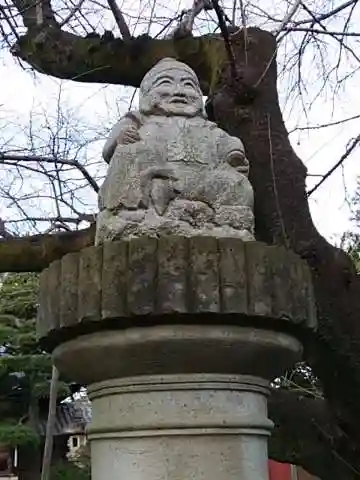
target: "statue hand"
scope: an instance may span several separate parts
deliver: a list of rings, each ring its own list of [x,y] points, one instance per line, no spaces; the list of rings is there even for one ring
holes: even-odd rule
[[[249,172],[249,163],[243,151],[237,150],[238,151],[234,151],[229,154],[227,160],[229,164],[230,165],[235,168],[238,172],[243,174],[243,175],[247,176]]]
[[[130,126],[130,127],[126,129],[126,131],[121,134],[118,139],[118,143],[125,145],[135,143],[141,140],[141,138],[138,132],[138,130],[136,126]]]

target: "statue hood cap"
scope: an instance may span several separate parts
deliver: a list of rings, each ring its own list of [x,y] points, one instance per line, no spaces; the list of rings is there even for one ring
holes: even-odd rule
[[[172,70],[180,70],[188,73],[195,80],[197,85],[199,85],[199,80],[193,69],[186,64],[175,59],[170,57],[166,57],[161,60],[154,65],[145,75],[142,81],[140,86],[140,90],[145,93],[148,92],[158,75],[164,72]]]

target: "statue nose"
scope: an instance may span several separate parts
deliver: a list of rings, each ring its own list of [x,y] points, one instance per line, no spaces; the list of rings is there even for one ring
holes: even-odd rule
[[[177,97],[186,97],[186,95],[181,87],[179,87],[175,90],[174,95]]]

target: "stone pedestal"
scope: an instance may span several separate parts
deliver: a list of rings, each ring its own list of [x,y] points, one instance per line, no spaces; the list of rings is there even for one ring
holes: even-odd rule
[[[267,398],[270,381],[301,358],[302,347],[297,337],[303,328],[315,328],[315,313],[309,272],[306,265],[291,252],[255,242],[244,244],[241,240],[231,239],[167,237],[159,240],[144,238],[111,243],[72,254],[53,264],[41,275],[41,306],[39,317],[39,331],[46,346],[52,351],[55,364],[62,373],[76,381],[87,385],[93,408],[93,420],[88,432],[91,443],[92,478],[144,480],[267,480],[267,441],[272,424],[267,415]]]

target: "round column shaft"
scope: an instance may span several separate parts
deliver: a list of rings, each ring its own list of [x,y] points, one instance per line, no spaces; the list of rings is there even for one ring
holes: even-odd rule
[[[189,374],[185,375],[152,375],[111,380],[94,384],[89,387],[89,395],[92,401],[93,420],[88,432],[91,443],[92,479],[97,480],[106,476],[107,480],[129,479],[134,480],[267,480],[268,476],[267,438],[273,424],[267,417],[267,383],[258,378],[240,375]]]

